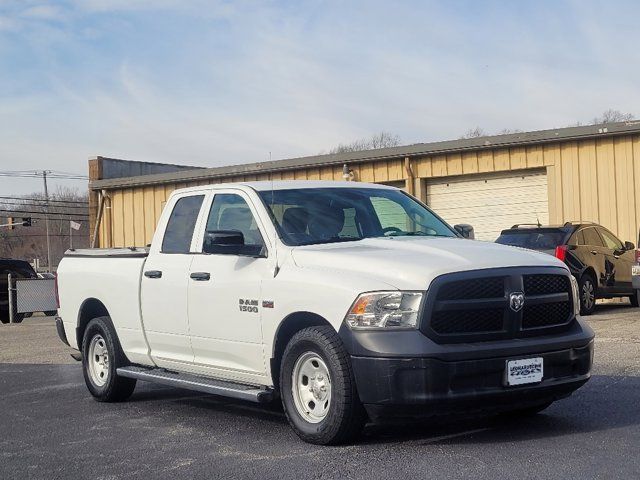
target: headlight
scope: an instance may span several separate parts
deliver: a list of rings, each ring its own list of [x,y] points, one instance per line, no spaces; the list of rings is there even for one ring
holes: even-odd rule
[[[392,291],[378,292],[361,294],[354,303],[344,319],[347,325],[354,329],[369,329],[376,328],[397,329],[416,328],[423,293]]]
[[[580,311],[580,295],[579,286],[577,281],[573,275],[570,276],[573,298],[574,313],[575,315],[579,315]]]

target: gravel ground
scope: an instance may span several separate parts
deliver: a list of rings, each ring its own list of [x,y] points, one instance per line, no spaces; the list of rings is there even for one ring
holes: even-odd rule
[[[558,402],[536,418],[509,420],[492,418],[442,421],[399,427],[368,426],[360,444],[338,447],[321,447],[303,444],[289,428],[281,410],[173,389],[140,383],[130,401],[119,404],[101,404],[92,400],[85,388],[79,364],[68,357],[69,350],[58,340],[52,318],[30,318],[20,325],[0,327],[0,479],[57,478],[92,478],[99,479],[160,478],[183,479],[198,478],[349,478],[384,479],[401,477],[462,479],[531,478],[640,478],[640,310],[619,304],[601,305],[589,321],[597,333],[594,375],[590,382],[568,399]]]

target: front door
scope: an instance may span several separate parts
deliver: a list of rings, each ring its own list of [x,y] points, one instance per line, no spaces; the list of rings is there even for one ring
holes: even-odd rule
[[[179,198],[170,206],[172,210],[165,229],[163,238],[159,239],[160,245],[155,242],[144,266],[141,287],[141,307],[145,331],[153,360],[159,367],[171,368],[176,363],[193,364],[193,353],[190,342],[187,312],[187,297],[189,281],[189,272],[194,256],[191,252],[192,239],[200,210],[204,200],[204,195],[187,195]]]
[[[613,279],[613,292],[618,293],[630,293],[632,290],[632,274],[631,276],[632,265],[635,260],[633,251],[626,251],[621,241],[605,228],[599,227],[598,230],[604,241],[608,260],[614,265],[615,272]]]
[[[265,373],[265,368],[262,344],[261,315],[262,304],[261,293],[261,282],[270,269],[270,260],[266,258],[267,250],[257,215],[250,199],[241,191],[216,191],[212,199],[204,232],[239,230],[244,236],[245,244],[240,253],[202,254],[196,255],[191,263],[188,293],[190,331],[196,366],[222,377],[247,381],[256,380]],[[204,238],[200,236],[198,249],[201,253]]]

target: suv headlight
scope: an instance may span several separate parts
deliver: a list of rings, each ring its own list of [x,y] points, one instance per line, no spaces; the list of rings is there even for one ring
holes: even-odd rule
[[[579,286],[577,281],[572,274],[570,277],[572,289],[573,300],[574,314],[579,316],[580,310],[580,295]]]
[[[353,329],[399,329],[416,328],[423,294],[417,292],[384,291],[360,294],[345,317],[346,324]]]

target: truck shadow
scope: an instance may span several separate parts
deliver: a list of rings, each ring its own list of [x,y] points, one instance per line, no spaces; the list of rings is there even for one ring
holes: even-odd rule
[[[535,439],[609,430],[623,427],[640,425],[640,377],[624,376],[596,375],[581,389],[568,398],[557,402],[543,412],[535,416],[518,418],[501,416],[449,417],[437,417],[408,424],[368,424],[358,444],[378,444],[409,443],[421,445],[500,443],[520,442]],[[208,395],[162,387],[150,386],[136,392],[130,401],[142,402],[157,401],[170,402],[183,412],[185,407],[201,411],[203,415],[210,413],[241,416],[247,420],[270,424],[262,426],[255,424],[256,430],[263,428],[289,428],[279,401],[268,405],[260,405]]]
[[[368,427],[363,441],[370,444],[408,442],[427,445],[450,444],[510,443],[584,433],[603,431],[624,427],[640,425],[640,377],[624,376],[595,375],[588,384],[568,398],[558,401],[538,415],[523,418],[502,416],[474,417],[455,419],[448,417],[436,418],[410,425],[373,425]]]

